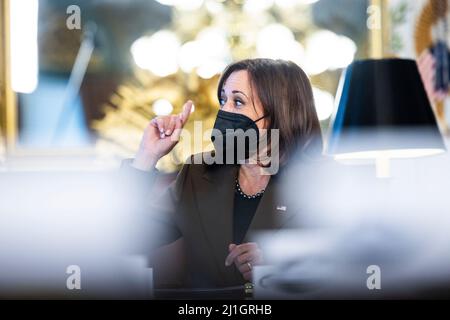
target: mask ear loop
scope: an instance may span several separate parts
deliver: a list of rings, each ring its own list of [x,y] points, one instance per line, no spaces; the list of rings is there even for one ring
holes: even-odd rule
[[[259,159],[260,157],[259,153],[258,155],[257,153],[257,158],[256,160],[259,166],[264,167],[265,167],[264,164],[263,166]],[[265,115],[261,117],[254,121],[255,124],[259,121],[265,118],[269,117],[269,115]],[[258,145],[258,152],[259,150],[259,143]]]
[[[255,123],[256,123],[265,118],[269,116],[267,115],[265,115],[261,117],[256,120],[252,121]]]

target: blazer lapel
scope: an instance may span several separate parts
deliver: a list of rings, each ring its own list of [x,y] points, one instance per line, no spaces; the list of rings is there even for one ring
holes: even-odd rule
[[[252,241],[252,237],[255,232],[267,230],[278,230],[287,226],[293,219],[297,210],[293,203],[283,196],[284,193],[282,189],[283,187],[279,176],[272,176],[264,194],[261,199],[255,214],[243,242],[248,242]]]
[[[199,195],[197,201],[201,220],[203,224],[208,243],[211,247],[220,277],[227,283],[236,283],[239,279],[233,271],[233,268],[225,266],[225,260],[228,254],[228,246],[232,243],[233,227],[234,185],[238,167],[226,165],[207,170],[202,177],[202,181],[196,187],[196,194]]]

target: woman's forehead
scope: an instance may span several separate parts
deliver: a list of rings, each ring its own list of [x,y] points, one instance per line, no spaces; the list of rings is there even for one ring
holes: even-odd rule
[[[245,70],[241,70],[231,73],[230,75],[226,80],[224,84],[222,89],[226,92],[231,92],[235,90],[239,90],[248,95],[251,93],[251,89],[248,72]]]

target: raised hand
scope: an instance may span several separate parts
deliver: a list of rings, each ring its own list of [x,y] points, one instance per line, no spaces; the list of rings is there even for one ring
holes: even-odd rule
[[[182,129],[188,120],[192,109],[193,103],[189,100],[184,104],[182,112],[177,115],[160,116],[151,120],[145,130],[137,153],[133,162],[133,166],[138,169],[147,171],[153,169],[159,159],[169,153],[179,141]]]

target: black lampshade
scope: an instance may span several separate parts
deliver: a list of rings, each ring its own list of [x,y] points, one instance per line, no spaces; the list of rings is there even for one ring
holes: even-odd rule
[[[338,104],[330,125],[330,131],[325,152],[332,155],[347,155],[357,153],[366,153],[391,150],[400,151],[412,151],[416,150],[429,151],[424,153],[434,154],[445,151],[445,146],[423,84],[415,61],[402,59],[381,59],[356,61],[348,67],[342,78],[338,92]]]

